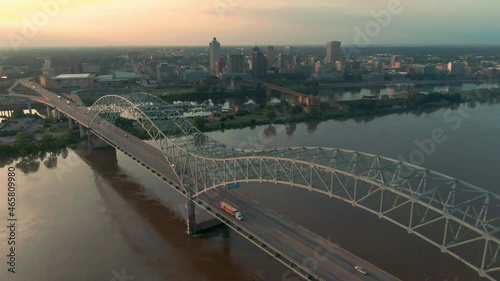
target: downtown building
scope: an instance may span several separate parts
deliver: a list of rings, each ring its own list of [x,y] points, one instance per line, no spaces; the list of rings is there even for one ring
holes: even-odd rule
[[[341,42],[337,41],[329,41],[328,43],[327,41],[326,54],[325,63],[327,64],[334,63],[343,59],[344,57],[343,50],[342,52],[341,46]]]
[[[273,46],[267,46],[265,51],[265,55],[267,59],[268,63],[268,68],[272,68],[270,67],[274,66],[275,59],[275,55],[274,48]]]
[[[220,44],[214,36],[212,43],[211,41],[209,44],[209,48],[210,70],[211,74],[216,74],[215,71],[215,62],[221,58],[221,55]]]
[[[252,78],[256,79],[260,79],[265,77],[267,74],[268,65],[268,61],[264,55],[257,46],[253,49],[252,58]]]

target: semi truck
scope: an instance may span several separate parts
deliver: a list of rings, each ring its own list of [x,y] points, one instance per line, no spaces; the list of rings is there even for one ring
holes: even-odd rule
[[[239,211],[234,207],[225,202],[221,202],[220,205],[221,208],[228,213],[235,217],[239,220],[243,220],[243,217],[240,211]]]

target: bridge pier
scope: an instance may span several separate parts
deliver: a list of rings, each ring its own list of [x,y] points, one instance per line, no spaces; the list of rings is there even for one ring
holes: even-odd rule
[[[185,204],[186,212],[187,233],[190,235],[194,235],[203,231],[223,224],[221,221],[216,218],[212,218],[208,220],[198,223],[196,221],[196,211],[195,207],[196,207],[195,203],[191,200],[188,199]]]
[[[186,215],[187,231],[189,235],[193,235],[196,234],[197,230],[196,228],[195,213],[195,205],[193,201],[192,200],[188,200],[185,204],[186,210]]]
[[[84,127],[82,126],[84,125],[79,124],[79,128],[80,134],[81,137],[85,137],[87,135]]]
[[[72,130],[74,127],[74,123],[71,117],[67,116],[68,120],[68,125],[70,130]]]
[[[49,106],[48,105],[46,106],[47,118],[51,118],[51,110]]]
[[[61,112],[56,108],[54,109],[56,113],[57,119],[61,119]]]
[[[111,146],[105,141],[91,132],[88,132],[87,135],[88,139],[92,149],[95,149],[109,147]]]
[[[31,101],[28,100],[28,108],[30,116],[32,113],[33,115],[32,110],[32,106]]]

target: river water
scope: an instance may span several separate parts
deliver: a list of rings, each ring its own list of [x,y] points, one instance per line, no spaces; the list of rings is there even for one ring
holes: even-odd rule
[[[8,273],[6,261],[8,232],[4,226],[0,232],[0,280],[31,281],[78,280],[164,280],[209,281],[232,280],[295,280],[282,278],[288,269],[223,225],[196,237],[187,237],[185,224],[182,218],[184,210],[183,198],[122,153],[109,149],[94,150],[91,154],[83,148],[76,150],[64,150],[57,155],[19,160],[0,169],[1,178],[0,221],[6,225],[7,205],[5,197],[7,167],[16,166],[17,201],[16,274]],[[214,138],[229,145],[257,149],[290,146],[325,146],[358,150],[408,160],[412,152],[419,149],[415,141],[430,138],[434,129],[441,128],[448,138],[445,143],[436,145],[435,151],[423,159],[422,166],[453,176],[499,194],[500,116],[500,103],[492,103],[459,110],[440,109],[432,111],[397,114],[374,118],[316,123],[303,123],[287,130],[277,125],[276,130],[268,130],[267,126],[208,133]],[[429,281],[458,280],[463,281],[480,280],[475,273],[459,262],[418,238],[397,227],[366,212],[335,200],[303,190],[271,184],[242,184],[239,190],[263,204],[390,272],[406,281],[424,281],[426,273]],[[119,278],[124,272],[128,279]]]
[[[397,94],[404,93],[410,91],[417,91],[426,93],[431,92],[456,92],[480,89],[500,88],[499,83],[465,83],[461,84],[454,84],[432,85],[419,85],[410,88],[404,87],[398,87],[394,88],[385,86],[373,87],[375,86],[365,87],[339,88],[335,89],[319,89],[319,96],[323,97],[327,97],[332,101],[339,101],[356,100],[361,99],[365,96],[375,96],[379,97],[383,95],[387,95],[391,96]]]

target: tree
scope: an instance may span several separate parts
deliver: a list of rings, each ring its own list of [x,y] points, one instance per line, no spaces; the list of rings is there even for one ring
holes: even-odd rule
[[[12,116],[13,119],[21,118],[25,117],[25,115],[22,109],[14,109]]]
[[[28,132],[21,131],[16,134],[16,138],[14,142],[14,145],[18,150],[21,156],[23,156],[27,155],[32,152],[35,151],[35,140],[33,134],[32,134]]]
[[[271,110],[268,110],[266,113],[266,117],[270,120],[274,119],[277,116],[275,111]]]
[[[198,116],[196,116],[193,120],[193,124],[198,130],[203,131],[205,130],[206,122],[205,118]]]

